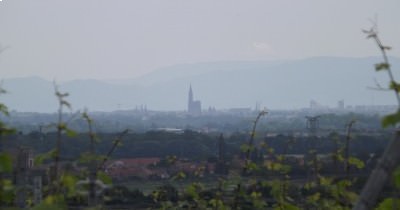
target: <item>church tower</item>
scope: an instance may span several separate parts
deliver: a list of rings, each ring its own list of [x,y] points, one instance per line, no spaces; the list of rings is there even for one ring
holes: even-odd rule
[[[193,93],[191,85],[190,86],[188,97],[188,110],[189,114],[191,112],[191,108],[193,103]]]
[[[190,85],[188,97],[188,113],[194,115],[200,115],[201,113],[201,102],[198,100],[194,101],[193,93],[191,85]]]

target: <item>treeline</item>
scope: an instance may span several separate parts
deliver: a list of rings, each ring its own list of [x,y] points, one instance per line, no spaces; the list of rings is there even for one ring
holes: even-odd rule
[[[112,158],[157,157],[162,158],[168,156],[174,155],[180,158],[186,158],[194,160],[199,160],[216,159],[218,152],[218,138],[219,134],[204,134],[189,130],[186,130],[181,134],[159,131],[152,131],[144,133],[131,133],[126,135],[113,154]],[[344,147],[345,141],[345,136],[333,132],[325,136],[316,137],[312,140],[307,136],[296,137],[289,135],[284,135],[266,136],[258,135],[255,142],[256,148],[255,154],[263,155],[263,151],[256,146],[265,143],[278,154],[306,154],[310,149],[313,143],[318,153],[323,154],[333,153],[334,151]],[[38,154],[47,152],[54,148],[56,143],[56,133],[46,133],[32,132],[28,134],[15,134],[6,136],[3,142],[3,148],[16,148],[21,147],[32,148],[34,153]],[[350,154],[366,160],[371,154],[380,155],[391,136],[391,133],[378,133],[372,134],[354,133],[350,143]],[[90,141],[87,133],[81,133],[71,137],[65,135],[61,144],[61,156],[63,159],[72,160],[77,158],[82,154],[88,151],[90,146]],[[227,160],[241,154],[241,146],[247,142],[248,138],[248,133],[235,133],[224,137],[224,155]],[[107,153],[114,143],[117,134],[103,133],[99,133],[96,145],[96,153],[100,155]]]
[[[114,133],[126,129],[130,129],[140,133],[145,132],[159,128],[174,128],[187,129],[201,131],[212,131],[224,133],[228,133],[250,131],[253,119],[257,114],[256,112],[245,115],[237,115],[225,113],[210,115],[191,116],[184,113],[152,112],[140,113],[125,111],[127,112],[89,113],[94,122],[93,128],[96,132],[103,133]],[[305,116],[312,116],[317,115],[321,116],[319,125],[321,130],[343,130],[345,125],[352,120],[356,120],[355,130],[366,131],[382,131],[380,116],[376,114],[346,113],[330,113],[329,111],[321,113],[314,113],[298,111],[271,111],[267,117],[260,119],[258,126],[258,132],[304,132],[306,128],[306,121]],[[27,113],[11,112],[9,117],[4,117],[0,115],[0,120],[21,132],[26,134],[35,131],[51,132],[55,131],[55,127],[48,126],[54,124],[57,120],[57,113],[50,114],[40,113]],[[68,120],[68,127],[78,132],[87,132],[87,124],[85,120],[78,117],[78,113],[63,113],[63,118]]]

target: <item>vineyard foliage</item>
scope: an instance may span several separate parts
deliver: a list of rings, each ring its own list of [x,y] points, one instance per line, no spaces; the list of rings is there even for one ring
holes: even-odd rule
[[[128,128],[112,138],[107,134],[96,134],[93,130],[93,121],[87,112],[70,116],[83,119],[87,124],[87,134],[80,134],[68,127],[70,120],[64,118],[65,109],[72,110],[67,98],[70,94],[60,92],[55,84],[55,94],[59,104],[57,122],[48,126],[54,126],[56,131],[47,135],[40,145],[24,142],[42,153],[35,157],[35,165],[46,167],[46,175],[50,179],[43,187],[41,193],[43,197],[40,203],[34,203],[34,195],[18,188],[12,174],[19,169],[11,155],[1,148],[0,157],[0,207],[6,209],[27,208],[36,209],[67,209],[74,206],[83,209],[109,209],[123,204],[140,209],[214,209],[218,210],[243,209],[261,209],[286,210],[309,209],[365,209],[369,208],[384,209],[399,208],[398,189],[400,185],[400,169],[385,169],[390,177],[393,170],[392,187],[384,189],[380,197],[374,197],[363,192],[359,195],[360,190],[365,183],[364,191],[371,182],[371,178],[366,182],[363,173],[372,171],[368,157],[355,147],[356,143],[366,139],[352,136],[352,125],[358,123],[353,119],[348,122],[346,136],[333,132],[326,137],[319,137],[312,132],[305,138],[294,139],[290,134],[276,137],[280,141],[256,141],[257,125],[261,117],[268,117],[267,111],[261,111],[255,117],[251,131],[246,135],[232,135],[226,139],[232,145],[227,145],[225,151],[226,157],[214,156],[212,162],[221,167],[230,167],[228,163],[239,157],[238,166],[235,170],[221,170],[221,174],[213,175],[213,185],[208,187],[201,177],[206,168],[199,168],[193,175],[181,171],[164,180],[165,184],[154,189],[151,193],[146,195],[142,192],[130,190],[123,186],[113,185],[113,180],[105,172],[105,164],[114,157],[123,157],[127,155],[147,156],[145,148],[152,148],[151,153],[163,158],[162,167],[170,169],[183,157],[199,160],[203,160],[212,156],[216,138],[188,130],[181,135],[159,132],[151,132],[144,134],[134,134]],[[374,29],[373,29],[365,32],[375,40],[383,54],[384,62],[376,65],[376,71],[388,71],[390,79],[389,88],[394,91],[400,105],[400,85],[394,80],[386,54],[389,47],[382,45]],[[0,146],[14,144],[6,141],[15,137],[15,131],[0,121]],[[400,122],[400,108],[396,113],[385,116],[382,120],[382,127],[395,126]],[[61,163],[64,154],[82,166],[79,173],[74,172],[71,168]],[[290,152],[304,153],[303,166],[297,168],[289,159]],[[0,114],[8,116],[8,107],[0,102]],[[322,153],[335,163],[325,167],[326,162]],[[121,145],[133,149],[124,154]],[[156,142],[156,138],[166,138],[165,142]],[[22,196],[24,200],[22,203],[16,200]],[[7,92],[0,88],[0,95]],[[54,142],[45,146],[44,141]],[[380,145],[384,141],[377,141],[376,146]],[[377,169],[381,165],[386,163],[378,162]],[[376,186],[382,192],[383,186]],[[145,138],[152,138],[153,142],[149,141]],[[161,144],[170,144],[166,148]],[[379,204],[372,203],[379,199]],[[220,141],[225,140],[221,134]],[[300,178],[295,176],[301,174]]]

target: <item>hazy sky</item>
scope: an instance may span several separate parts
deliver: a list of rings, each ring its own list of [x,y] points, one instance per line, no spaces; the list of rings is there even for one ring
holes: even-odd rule
[[[81,78],[108,79],[129,78],[144,74],[160,67],[173,64],[227,60],[248,60],[297,59],[314,56],[350,56],[355,57],[377,55],[378,51],[371,40],[366,40],[360,29],[372,26],[369,20],[377,17],[381,38],[394,49],[389,54],[400,57],[400,0],[338,0],[332,1],[308,0],[141,0],[3,0],[0,3],[0,45],[5,49],[0,56],[0,78],[35,75],[50,79],[65,80]]]

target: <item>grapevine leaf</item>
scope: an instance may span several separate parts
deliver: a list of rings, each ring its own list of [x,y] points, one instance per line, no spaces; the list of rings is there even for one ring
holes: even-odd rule
[[[107,173],[102,172],[98,172],[97,174],[99,181],[100,179],[103,183],[109,185],[107,184],[112,184],[112,180],[111,177],[106,174]]]
[[[66,128],[66,133],[68,137],[76,137],[77,135],[77,133],[75,131],[68,128]]]
[[[399,188],[400,186],[400,167],[398,167],[393,173],[394,179],[394,183],[397,188]]]
[[[7,154],[4,153],[0,154],[0,172],[11,172],[12,170],[12,162],[10,156]]]
[[[383,117],[382,121],[382,125],[384,128],[389,126],[393,126],[396,125],[399,121],[400,123],[400,114],[399,110],[395,113],[387,115],[384,117]]]
[[[357,167],[359,169],[363,168],[365,166],[364,162],[359,159],[354,157],[350,157],[349,160],[349,164],[353,165]]]
[[[375,69],[376,71],[387,70],[390,68],[390,64],[388,63],[384,63],[386,62],[382,63],[375,64]]]

